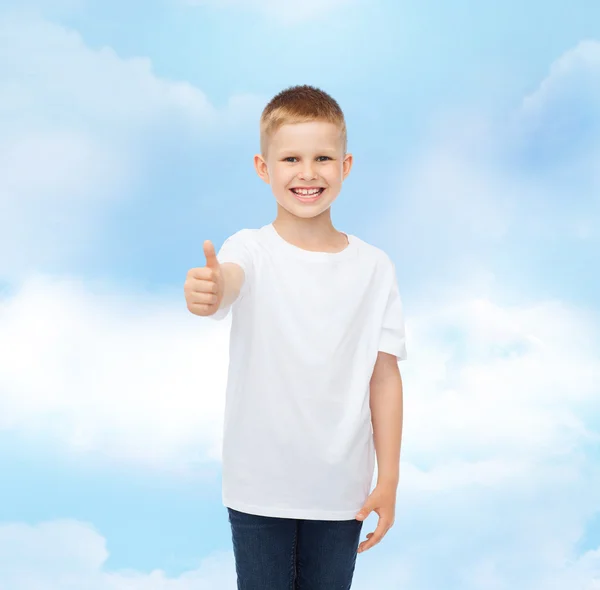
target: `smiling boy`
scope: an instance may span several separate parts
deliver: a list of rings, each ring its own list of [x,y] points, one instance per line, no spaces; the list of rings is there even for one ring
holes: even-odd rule
[[[404,319],[393,263],[387,254],[355,236],[338,231],[332,224],[331,207],[352,167],[353,157],[347,150],[345,117],[337,102],[325,92],[310,86],[295,86],[278,93],[263,110],[260,123],[260,152],[253,161],[259,177],[270,185],[277,204],[276,220],[260,228],[240,230],[225,241],[217,256],[210,240],[204,243],[206,266],[189,270],[184,289],[188,309],[195,314],[221,320],[232,310],[232,319],[223,447],[223,502],[229,513],[239,590],[339,590],[351,588],[357,554],[378,544],[394,522],[402,430],[402,382],[397,361],[406,358]],[[374,510],[379,516],[377,528],[359,545],[363,520]],[[377,485],[370,493],[377,458]]]

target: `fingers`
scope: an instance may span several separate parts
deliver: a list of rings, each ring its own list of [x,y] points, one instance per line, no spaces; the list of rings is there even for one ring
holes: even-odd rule
[[[204,280],[194,279],[189,281],[187,290],[191,293],[207,293],[216,294],[218,291],[218,286],[216,281],[210,280]]]
[[[206,240],[203,246],[204,252],[206,259],[206,267],[213,269],[219,269],[219,263],[216,255],[214,246],[210,240]]]
[[[390,521],[382,517],[380,517],[375,531],[371,533],[367,534],[367,541],[363,541],[358,548],[358,553],[363,552],[371,548],[379,543],[392,526]]]
[[[199,292],[208,292],[215,293],[217,290],[217,278],[214,270],[206,267],[201,268],[195,268],[190,270],[187,276],[186,283],[190,291]]]
[[[218,300],[218,296],[214,293],[204,292],[199,292],[193,291],[189,293],[187,300],[189,304],[196,305],[200,304],[205,305],[212,305],[216,304]]]
[[[211,281],[215,279],[216,274],[215,269],[210,268],[205,266],[205,267],[192,268],[188,272],[187,278],[190,279],[204,280]]]

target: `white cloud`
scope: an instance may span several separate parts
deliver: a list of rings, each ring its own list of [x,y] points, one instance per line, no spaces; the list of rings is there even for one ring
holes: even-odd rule
[[[88,523],[71,520],[58,520],[31,525],[12,523],[0,525],[0,586],[4,590],[20,590],[24,588],[40,590],[193,590],[234,590],[236,583],[234,557],[231,551],[215,552],[200,560],[197,568],[171,577],[157,569],[146,573],[130,569],[111,570],[106,567],[108,557],[107,540]],[[562,555],[547,555],[549,571],[542,575],[534,569],[533,576],[527,575],[512,583],[510,570],[523,547],[516,547],[503,554],[492,549],[487,556],[470,558],[454,559],[453,544],[465,541],[459,531],[448,531],[442,542],[435,540],[428,545],[412,539],[397,546],[393,552],[384,553],[381,549],[385,543],[358,558],[353,587],[357,590],[395,590],[404,586],[420,590],[442,586],[430,583],[439,573],[446,575],[445,569],[451,561],[452,572],[449,578],[440,577],[443,587],[452,590],[508,590],[517,587],[523,590],[564,590],[570,588],[581,590],[598,590],[600,582],[600,550],[590,551],[578,558],[564,560]],[[526,549],[528,553],[539,550],[540,544]],[[525,569],[538,564],[522,563]],[[432,558],[437,567],[431,568]],[[547,539],[544,548],[549,546]]]
[[[0,356],[6,361],[0,373],[0,426],[44,435],[79,450],[98,449],[110,456],[168,465],[180,461],[182,467],[193,458],[218,457],[227,363],[227,324],[202,321],[188,313],[182,299],[116,296],[105,288],[40,275],[31,278],[0,307]],[[468,469],[462,472],[466,482],[482,477],[494,478],[493,470],[506,474],[526,468],[523,464],[595,439],[585,420],[585,409],[597,394],[600,377],[592,318],[558,303],[503,308],[485,300],[464,300],[408,319],[414,356],[404,370],[407,389],[406,451],[410,460],[429,466],[456,456],[471,461],[486,461],[500,452],[501,462],[479,463],[477,475]],[[453,478],[460,472],[452,468]]]
[[[583,420],[589,407],[599,391],[600,367],[596,361],[600,348],[595,339],[595,316],[556,302],[504,307],[487,300],[471,299],[466,299],[412,319],[411,342],[415,357],[408,370],[409,390],[419,393],[409,398],[409,413],[413,418],[406,427],[411,451],[429,461],[434,456],[444,461],[453,456],[477,460],[500,453],[503,459],[528,460],[568,451],[578,444],[596,441],[598,436],[590,432]]]
[[[600,479],[585,450],[599,423],[593,412],[599,379],[597,331],[592,317],[559,303],[501,306],[487,300],[461,298],[442,309],[425,310],[409,319],[412,358],[402,365],[406,388],[404,449],[396,526],[376,552],[362,556],[357,576],[356,590],[369,590],[376,579],[382,590],[401,583],[414,589],[438,587],[445,577],[447,589],[476,590],[519,588],[533,590],[570,587],[593,590],[598,568],[597,553],[577,557],[573,548],[597,504],[596,493]],[[0,404],[1,427],[36,437],[45,445],[60,442],[76,452],[96,451],[114,461],[134,461],[160,469],[186,469],[191,462],[218,455],[227,354],[227,325],[198,320],[187,313],[182,301],[145,295],[117,296],[104,287],[37,276],[3,302],[0,314]],[[22,587],[26,570],[29,581],[45,580],[42,589],[67,588],[67,577],[75,588],[109,589],[184,588],[204,577],[192,572],[168,581],[160,571],[152,574],[102,572],[106,552],[102,540],[86,529],[82,541],[71,545],[61,537],[65,529],[45,525],[45,536],[22,534],[20,543],[29,543],[20,555],[47,555],[40,547],[49,538],[66,550],[50,557],[63,571],[47,575],[48,563],[32,556],[6,589]],[[81,548],[85,558],[73,553],[71,546]],[[432,555],[436,555],[435,573],[430,570]]]
[[[0,21],[0,30],[6,47],[0,57],[3,75],[2,112],[18,108],[21,113],[32,106],[37,114],[60,115],[63,122],[73,123],[110,125],[115,128],[125,123],[128,132],[133,126],[150,122],[160,115],[179,112],[192,121],[210,121],[217,113],[203,92],[188,83],[162,79],[153,72],[151,60],[142,57],[122,58],[110,47],[90,48],[76,31],[39,19],[5,15]]]
[[[403,587],[452,589],[595,590],[599,587],[600,565],[597,549],[577,556],[575,547],[591,514],[597,509],[598,467],[588,448],[598,440],[599,418],[595,405],[599,382],[597,317],[556,300],[512,305],[502,303],[505,293],[479,297],[471,288],[444,292],[438,285],[436,299],[418,310],[409,310],[410,360],[402,366],[406,388],[405,432],[397,524],[381,548],[363,555],[357,573],[356,590]],[[3,301],[0,316],[0,428],[36,437],[45,444],[58,443],[77,453],[95,451],[113,461],[133,461],[159,468],[185,470],[194,461],[218,458],[227,354],[227,325],[199,321],[188,314],[181,298],[116,295],[106,287],[35,274]],[[435,149],[424,156],[410,181],[423,192],[412,192],[417,232],[429,222],[433,208],[438,209],[432,226],[452,236],[503,239],[515,221],[510,207],[541,189],[516,176],[508,178],[494,160],[493,126],[475,120],[457,142],[441,131]],[[9,589],[38,585],[42,590],[59,588],[124,589],[201,588],[198,572],[167,580],[161,571],[150,574],[103,572],[106,555],[104,539],[84,524],[49,523],[37,527],[13,525],[0,529],[0,549],[11,546],[6,563],[14,561]],[[103,178],[101,154],[82,135],[61,133],[64,173],[58,174],[54,165],[45,174],[58,195],[63,181],[73,183],[70,204],[87,177]],[[155,104],[186,111],[186,101],[161,92]],[[83,180],[68,176],[69,162],[90,167]],[[18,181],[22,194],[40,195],[34,179]],[[552,82],[541,89],[536,109],[546,105]],[[207,587],[234,588],[231,576],[226,583],[215,578]],[[231,555],[215,572],[232,571]],[[92,100],[94,116],[111,118]],[[45,546],[59,540],[53,554]],[[451,241],[456,252],[465,244]],[[537,218],[540,228],[549,220]],[[3,157],[16,157],[11,149]]]
[[[574,122],[579,121],[581,116],[594,118],[596,124],[600,124],[600,42],[589,39],[581,42],[558,58],[552,65],[549,73],[534,92],[523,99],[522,109],[524,114],[532,118],[536,119],[536,123],[543,123],[547,128],[552,128],[552,121],[548,120],[548,115],[560,115]],[[562,106],[569,107],[561,113],[555,110]],[[546,115],[546,120],[542,122],[540,118]],[[553,113],[548,112],[554,109]]]
[[[409,319],[410,358],[402,365],[405,388],[405,415],[402,458],[396,524],[380,554],[367,555],[365,572],[358,575],[365,589],[372,573],[384,569],[387,555],[403,556],[392,570],[404,586],[418,589],[479,590],[594,588],[600,563],[594,554],[579,556],[575,548],[589,520],[598,509],[597,490],[600,485],[600,472],[593,451],[600,437],[600,417],[596,409],[600,378],[597,317],[556,302],[502,306],[466,293],[445,305],[434,303]],[[382,576],[380,588],[395,588]],[[374,529],[375,518],[365,531]]]
[[[188,4],[200,6],[212,6],[222,9],[233,9],[257,11],[263,17],[289,26],[304,23],[312,19],[318,19],[329,15],[337,10],[347,10],[359,0],[304,0],[300,2],[283,2],[279,0],[187,0]]]
[[[66,447],[69,452],[99,451],[101,456],[116,461],[134,461],[152,468],[184,471],[197,462],[219,460],[228,351],[227,323],[202,322],[187,311],[182,291],[180,300],[140,295],[116,295],[100,285],[83,285],[75,280],[58,280],[48,276],[36,275],[27,280],[13,297],[3,301],[0,310],[0,355],[3,359],[0,375],[0,427]]]
[[[22,280],[31,270],[41,270],[59,262],[64,268],[71,260],[81,260],[86,249],[103,226],[97,222],[114,202],[130,198],[148,165],[145,158],[153,137],[159,144],[162,133],[181,133],[182,138],[205,138],[231,131],[258,108],[259,99],[249,95],[232,96],[224,109],[217,110],[202,91],[189,83],[163,79],[155,74],[150,60],[142,57],[122,58],[110,47],[90,48],[77,32],[32,16],[0,14],[0,126],[2,133],[0,140],[0,250],[12,255],[0,257],[0,278]]]
[[[442,111],[431,117],[425,135],[398,171],[392,211],[375,223],[370,232],[391,251],[396,251],[406,276],[423,282],[423,267],[428,269],[427,278],[432,277],[429,292],[436,292],[438,282],[458,281],[461,285],[493,270],[501,274],[503,280],[520,281],[521,295],[529,289],[526,276],[510,276],[532,262],[537,279],[545,271],[550,275],[555,271],[549,253],[557,252],[564,282],[573,282],[565,262],[571,250],[574,260],[584,257],[598,244],[600,219],[600,42],[586,40],[567,52],[553,64],[546,78],[510,112],[483,113],[472,107],[465,111]]]
[[[409,360],[403,366],[406,393],[403,456],[393,551],[401,554],[402,585],[412,588],[562,590],[569,588],[588,590],[600,588],[599,562],[596,547],[580,556],[578,546],[592,517],[598,510],[600,417],[597,407],[600,380],[598,318],[593,297],[588,311],[554,299],[535,302],[535,285],[527,278],[510,273],[528,259],[545,264],[554,284],[563,276],[576,288],[579,281],[584,292],[593,276],[555,268],[547,252],[571,246],[573,238],[592,240],[597,236],[600,141],[597,42],[579,44],[553,67],[549,77],[513,116],[492,119],[473,112],[434,119],[430,135],[399,177],[398,206],[373,228],[372,235],[391,237],[384,245],[397,259],[399,274],[420,280],[420,289],[405,299],[409,322]],[[371,556],[366,559],[385,568],[383,557]],[[424,267],[432,283],[423,284]]]
[[[511,123],[512,141],[511,146],[522,157],[532,160],[536,166],[542,167],[547,178],[544,188],[552,194],[556,194],[558,188],[562,197],[567,193],[569,206],[578,214],[577,223],[584,226],[586,221],[585,212],[593,212],[596,224],[600,219],[600,41],[585,40],[564,54],[552,64],[549,74],[534,91],[523,99],[521,107]]]
[[[88,524],[74,520],[46,522],[33,526],[18,523],[0,525],[0,587],[4,590],[21,590],[25,589],[50,590],[161,590],[232,590],[236,587],[233,554],[229,552],[215,553],[200,561],[200,566],[177,577],[168,577],[161,569],[145,573],[130,570],[120,571],[109,571],[103,567],[108,557],[105,539]]]

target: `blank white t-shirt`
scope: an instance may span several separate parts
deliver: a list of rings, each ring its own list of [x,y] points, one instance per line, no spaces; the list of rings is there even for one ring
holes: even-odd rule
[[[235,262],[245,270],[245,281],[237,301],[210,317],[223,320],[232,308],[230,351],[223,440],[222,497],[224,505],[243,512],[265,516],[323,520],[353,520],[369,494],[374,472],[375,457],[369,402],[369,384],[379,350],[406,359],[404,318],[394,267],[389,257],[381,250],[349,234],[349,245],[339,253],[311,252],[287,243],[270,223],[259,229],[244,229],[227,238],[217,256],[220,263]]]

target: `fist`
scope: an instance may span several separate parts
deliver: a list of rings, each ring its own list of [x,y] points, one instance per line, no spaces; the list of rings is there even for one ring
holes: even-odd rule
[[[209,316],[215,313],[219,308],[224,292],[224,279],[222,275],[220,264],[217,259],[214,247],[210,240],[206,240],[203,247],[206,260],[206,265],[202,267],[190,269],[187,274],[186,280],[184,284],[184,291],[187,307],[190,312],[200,316]]]

